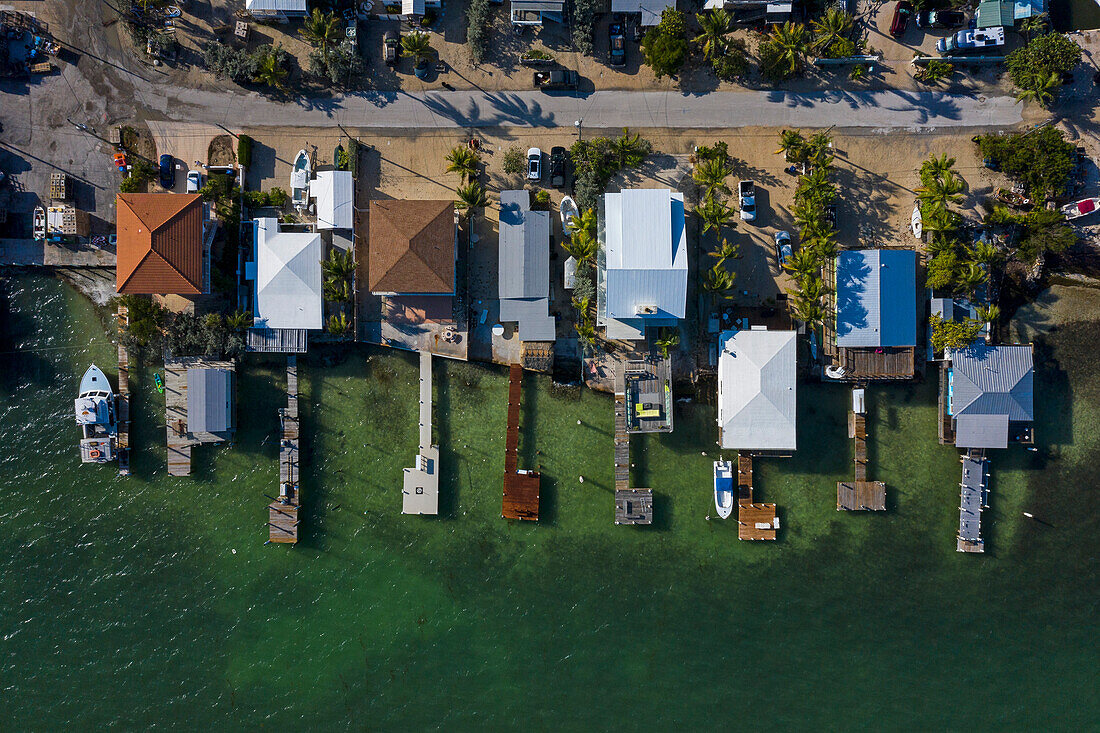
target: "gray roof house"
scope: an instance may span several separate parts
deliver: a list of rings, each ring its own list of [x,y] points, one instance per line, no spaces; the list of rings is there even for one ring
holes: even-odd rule
[[[501,322],[517,322],[519,341],[555,341],[555,318],[549,315],[549,277],[550,213],[546,211],[531,211],[530,206],[530,193],[526,190],[501,191],[500,200],[498,267],[499,272],[498,291]]]
[[[646,338],[646,327],[675,326],[685,315],[688,271],[683,194],[669,189],[634,189],[604,194],[599,231],[602,246],[597,269],[597,325],[605,326],[608,339],[639,340]]]
[[[792,331],[769,331],[760,326],[749,330],[723,332],[719,337],[718,400],[718,420],[721,448],[726,449],[791,453],[796,447],[796,333]]]
[[[188,431],[195,434],[208,433],[216,434],[229,432],[235,429],[233,402],[233,373],[230,369],[210,368],[188,368],[187,373],[187,423]]]
[[[994,346],[978,343],[959,350],[949,350],[948,357],[950,363],[947,373],[949,387],[947,409],[950,415],[956,446],[963,448],[1006,448],[1010,438],[1017,442],[1030,442],[1030,426],[1034,419],[1034,400],[1033,391],[1034,373],[1033,354],[1031,345],[1004,345]]]

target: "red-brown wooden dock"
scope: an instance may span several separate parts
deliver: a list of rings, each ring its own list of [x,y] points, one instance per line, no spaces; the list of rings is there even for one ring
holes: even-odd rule
[[[539,516],[540,472],[518,470],[519,423],[520,416],[523,370],[520,364],[511,364],[509,372],[509,388],[505,464],[503,488],[502,517],[509,519],[529,520],[537,521]]]

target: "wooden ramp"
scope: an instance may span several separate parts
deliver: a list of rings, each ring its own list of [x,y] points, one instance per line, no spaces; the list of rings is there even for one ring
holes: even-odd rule
[[[850,482],[837,482],[837,510],[858,511],[885,511],[885,483],[878,481],[868,481],[867,476],[867,431],[866,414],[849,411],[849,436],[854,442],[854,480]]]
[[[753,473],[751,453],[738,452],[738,489],[737,494],[738,516],[738,540],[776,540],[779,523],[776,505],[772,503],[754,503],[752,481]]]
[[[279,409],[281,426],[280,461],[279,473],[280,491],[279,499],[269,504],[269,543],[297,543],[299,518],[299,452],[298,381],[295,355],[288,355],[287,360],[287,407]]]
[[[118,311],[119,340],[118,351],[118,378],[119,384],[118,405],[118,431],[117,440],[118,470],[120,476],[131,476],[129,457],[130,405],[130,397],[128,367],[129,363],[128,352],[122,342],[121,336],[128,326],[128,309],[124,306],[119,306]]]
[[[518,469],[519,424],[521,404],[523,370],[521,364],[511,364],[509,371],[509,390],[506,437],[505,471],[503,485],[502,517],[510,519],[538,521],[539,513],[540,483],[540,473],[536,471],[522,471]]]

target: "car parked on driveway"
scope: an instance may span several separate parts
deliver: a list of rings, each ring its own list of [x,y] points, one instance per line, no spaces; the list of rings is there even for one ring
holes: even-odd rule
[[[576,90],[578,85],[578,74],[576,71],[567,69],[556,69],[545,71],[535,71],[533,74],[533,82],[535,87],[543,91],[564,90]]]
[[[739,182],[738,189],[740,212],[740,219],[744,221],[753,221],[756,219],[755,186],[754,182],[750,180],[743,180]]]
[[[948,29],[961,27],[966,24],[966,18],[964,13],[956,11],[936,10],[918,12],[915,18],[916,26],[923,28],[937,28]]]
[[[625,30],[622,23],[611,23],[609,26],[610,66],[625,66],[626,60]]]
[[[779,230],[774,234],[775,250],[778,265],[781,269],[791,255],[792,257],[793,251],[790,234],[784,230]]]
[[[173,189],[175,181],[175,169],[173,157],[169,154],[162,154],[159,159],[159,181],[161,186],[166,189]]]
[[[561,189],[565,186],[567,165],[567,153],[565,148],[561,146],[556,146],[552,148],[550,158],[550,183],[552,187]]]
[[[533,181],[539,181],[542,177],[542,154],[540,148],[535,147],[528,149],[527,156],[527,179]]]
[[[188,172],[186,180],[186,193],[191,194],[198,193],[202,185],[202,177],[199,171],[192,170]]]
[[[382,53],[385,64],[391,66],[395,66],[398,58],[400,45],[400,34],[396,31],[391,30],[384,33]]]
[[[902,0],[896,3],[890,27],[890,35],[895,38],[899,38],[904,35],[913,12],[913,6],[906,0]]]

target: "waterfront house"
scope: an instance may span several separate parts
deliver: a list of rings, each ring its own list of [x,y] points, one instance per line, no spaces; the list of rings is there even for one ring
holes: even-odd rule
[[[227,439],[236,427],[234,409],[234,370],[226,368],[202,366],[187,368],[187,423],[188,431],[198,436],[201,442],[216,442]]]
[[[872,249],[842,251],[837,256],[835,274],[836,312],[834,337],[828,353],[833,362],[825,372],[830,378],[849,380],[889,380],[910,379],[915,376],[915,356],[917,336],[916,253],[911,250],[891,250]]]
[[[787,330],[767,330],[762,326],[754,326],[750,330],[724,331],[719,336],[718,407],[719,443],[721,448],[777,455],[788,455],[796,449],[796,332]]]
[[[214,231],[201,196],[169,193],[149,194],[118,194],[116,199],[117,225],[116,291],[123,294],[200,295],[210,292],[210,245]]]
[[[255,262],[246,264],[246,279],[254,280],[254,324],[249,331],[248,346],[250,350],[283,353],[303,353],[306,349],[307,331],[322,329],[323,323],[322,268],[322,247],[320,234],[297,227],[283,229],[276,218],[261,218],[253,221]]]
[[[498,270],[499,319],[502,323],[515,322],[520,341],[539,341],[550,342],[555,340],[555,318],[549,315],[550,212],[546,211],[531,211],[530,206],[530,192],[526,190],[501,191],[500,200]]]
[[[1031,345],[991,345],[976,343],[962,349],[948,349],[943,373],[946,383],[941,389],[940,401],[942,441],[966,449],[1005,448],[1009,442],[1033,443],[1032,424],[1034,420],[1034,374],[1033,351]]]
[[[945,322],[956,322],[960,323],[978,320],[977,308],[967,298],[937,297],[930,290],[929,305],[930,319],[926,329],[927,347],[927,361],[936,361],[944,358],[943,354],[937,355],[934,351],[932,340],[932,331],[931,318],[937,316]],[[989,335],[989,324],[984,322],[977,338],[987,339]]]
[[[354,185],[351,171],[319,171],[309,185],[309,196],[315,199],[317,221],[315,226],[319,230],[350,230],[353,226],[353,213]]]
[[[455,267],[457,248],[457,223],[452,200],[373,200],[369,205],[369,251],[368,274],[370,293],[383,296],[420,295],[453,295],[455,291]]]
[[[306,17],[309,13],[308,0],[245,0],[245,10],[257,20],[287,22],[292,18]]]
[[[633,189],[604,195],[599,230],[603,247],[597,263],[597,325],[605,327],[607,339],[628,340],[645,340],[647,327],[675,326],[685,317],[688,271],[683,193],[665,189]]]

